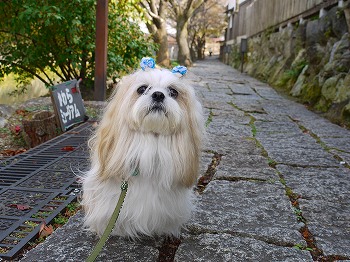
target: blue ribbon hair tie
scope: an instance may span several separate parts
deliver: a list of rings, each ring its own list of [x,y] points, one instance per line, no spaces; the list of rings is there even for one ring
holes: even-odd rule
[[[186,74],[187,72],[187,68],[184,66],[177,66],[173,68],[171,72],[174,73],[180,73],[182,76]]]
[[[155,64],[156,64],[154,59],[150,57],[146,57],[142,58],[142,59],[140,63],[140,65],[143,71],[145,71],[147,67],[148,68],[154,69],[155,68]]]

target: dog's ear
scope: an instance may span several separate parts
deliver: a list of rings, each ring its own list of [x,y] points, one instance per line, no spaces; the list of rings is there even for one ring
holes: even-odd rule
[[[194,92],[190,92],[190,94],[193,97],[185,101],[187,109],[186,111],[188,120],[187,122],[189,126],[186,128],[187,132],[184,132],[180,135],[184,136],[178,141],[181,141],[180,150],[183,160],[187,163],[184,168],[186,169],[182,172],[180,180],[183,185],[187,187],[192,187],[195,183],[198,177],[199,173],[199,162],[201,154],[202,146],[203,141],[205,136],[205,129],[204,118],[201,104],[199,102],[195,96]]]
[[[124,113],[121,106],[127,92],[131,85],[133,80],[131,76],[129,75],[121,79],[114,91],[106,108],[103,117],[98,126],[94,136],[90,139],[91,151],[92,169],[95,169],[100,179],[104,180],[112,177],[120,179],[125,175],[124,158],[125,157],[122,153],[122,150],[117,150],[117,148],[125,148],[128,141],[121,139],[122,129],[126,126],[122,124],[123,120],[123,115]]]

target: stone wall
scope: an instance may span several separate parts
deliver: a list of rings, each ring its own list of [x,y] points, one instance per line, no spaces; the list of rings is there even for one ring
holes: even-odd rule
[[[350,22],[350,2],[344,8],[333,7],[323,17],[319,18],[318,14],[303,22],[290,25],[282,29],[270,29],[257,36],[249,38],[249,51],[244,64],[244,71],[253,76],[268,83],[274,87],[298,99],[315,110],[323,113],[336,123],[350,125],[350,38],[349,34]],[[240,70],[240,56],[238,46],[233,45],[231,50],[229,63]]]

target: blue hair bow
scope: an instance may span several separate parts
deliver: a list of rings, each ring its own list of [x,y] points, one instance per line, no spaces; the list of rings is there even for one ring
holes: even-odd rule
[[[187,72],[187,68],[184,66],[177,66],[173,68],[171,72],[174,73],[180,73],[181,75],[185,75]]]
[[[151,68],[151,69],[155,68],[155,64],[156,64],[154,59],[150,57],[146,57],[142,58],[142,59],[140,63],[140,65],[143,71],[147,70],[145,69],[147,68]]]

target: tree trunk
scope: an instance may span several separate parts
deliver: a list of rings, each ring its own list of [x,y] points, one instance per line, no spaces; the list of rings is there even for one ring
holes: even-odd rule
[[[28,146],[32,148],[57,136],[60,132],[60,128],[57,124],[55,116],[52,112],[48,111],[41,111],[37,112],[27,115],[22,121],[24,133],[23,134],[25,140]]]
[[[192,62],[195,62],[197,59],[197,53],[195,48],[191,47],[190,50],[191,58]]]
[[[177,22],[177,29],[176,38],[178,45],[179,49],[178,54],[178,61],[180,65],[188,66],[192,66],[192,62],[190,52],[189,46],[187,38],[188,38],[188,30],[187,32],[188,21],[183,21],[186,19],[182,18],[182,19],[179,18]]]
[[[152,0],[145,1],[140,1],[140,5],[147,11],[145,14],[152,23],[146,23],[146,25],[153,38],[154,42],[159,45],[159,49],[156,53],[157,58],[156,59],[157,64],[166,67],[170,67],[170,59],[168,47],[167,31],[166,28],[167,27],[166,23],[167,11],[165,2],[161,0],[160,1]]]
[[[170,60],[168,47],[168,43],[166,27],[165,23],[162,23],[158,29],[157,27],[157,30],[154,36],[154,41],[159,44],[159,49],[156,54],[157,58],[156,59],[158,64],[165,67],[170,67]]]
[[[198,43],[197,56],[199,60],[203,60],[204,59],[204,55],[205,41],[205,36],[203,37],[198,39]]]

